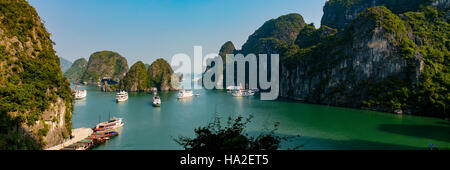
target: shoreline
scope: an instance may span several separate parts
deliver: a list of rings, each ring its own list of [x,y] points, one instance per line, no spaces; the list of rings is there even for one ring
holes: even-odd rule
[[[65,143],[60,144],[44,149],[45,150],[60,150],[66,146],[72,145],[73,144],[84,139],[93,133],[93,130],[90,128],[79,128],[75,129],[72,129],[72,132],[73,138],[69,140],[64,142]]]

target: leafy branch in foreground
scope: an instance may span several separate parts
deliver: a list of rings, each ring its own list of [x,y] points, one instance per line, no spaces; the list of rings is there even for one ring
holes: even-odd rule
[[[181,136],[173,140],[188,150],[202,151],[221,150],[275,150],[279,149],[281,141],[286,141],[291,137],[284,137],[276,136],[275,133],[278,129],[279,123],[275,123],[272,130],[271,129],[266,132],[262,132],[256,137],[248,135],[245,131],[246,125],[251,122],[253,116],[251,115],[245,119],[241,116],[238,116],[235,120],[230,116],[225,126],[223,128],[219,117],[216,117],[213,122],[204,127],[199,127],[194,130],[196,137],[192,138]]]

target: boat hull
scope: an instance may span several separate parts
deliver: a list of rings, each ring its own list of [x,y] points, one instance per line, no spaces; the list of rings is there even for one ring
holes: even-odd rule
[[[128,101],[125,99],[126,100],[122,100],[116,99],[117,104],[118,103]]]

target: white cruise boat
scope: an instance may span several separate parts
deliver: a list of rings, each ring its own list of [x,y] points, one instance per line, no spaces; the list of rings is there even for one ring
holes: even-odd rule
[[[244,95],[244,91],[242,90],[237,90],[235,91],[231,94],[235,97],[243,97]]]
[[[87,90],[77,90],[77,86],[75,84],[74,92],[73,94],[75,99],[82,99],[86,98],[87,94]]]
[[[256,93],[255,92],[254,90],[247,89],[249,90],[245,90],[242,88],[242,84],[241,83],[238,90],[232,89],[234,90],[232,94],[233,96],[238,97],[252,96]],[[236,88],[235,86],[234,88]]]
[[[128,100],[128,93],[125,91],[120,91],[120,92],[116,94],[116,101],[118,102],[122,102]]]
[[[96,132],[97,131],[103,131],[112,129],[114,130],[123,126],[124,125],[124,121],[123,123],[122,118],[114,118],[116,117],[112,118],[108,121],[100,123],[94,128]]]
[[[241,97],[252,96],[256,93],[252,90],[239,90],[235,91],[231,94],[236,97]]]
[[[82,99],[86,98],[87,94],[87,90],[76,90],[74,94],[75,99]]]
[[[182,91],[181,89],[177,96],[178,98],[179,99],[192,97],[194,95],[193,92],[193,91],[186,90],[182,89]]]
[[[255,92],[254,90],[248,90],[246,91],[247,95],[248,96],[252,96],[256,93]]]
[[[161,103],[161,100],[159,96],[154,96],[153,99],[153,106],[158,107],[160,107]]]

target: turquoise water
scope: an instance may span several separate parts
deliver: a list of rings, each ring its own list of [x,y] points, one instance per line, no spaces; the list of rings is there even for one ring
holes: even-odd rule
[[[152,94],[144,93],[130,93],[128,102],[116,103],[114,99],[115,92],[101,92],[95,87],[80,87],[88,90],[87,99],[75,101],[75,108],[72,120],[73,128],[88,127],[93,127],[101,120],[107,120],[109,116],[123,117],[125,124],[119,135],[94,149],[120,150],[125,149],[140,149],[161,150],[184,149],[172,140],[179,136],[193,136],[195,128],[206,125],[213,120],[216,115],[226,119],[229,115],[236,116],[240,115],[247,116],[251,113],[254,117],[247,129],[248,134],[256,134],[267,128],[271,128],[276,121],[280,123],[277,134],[283,136],[292,136],[290,141],[283,142],[282,149],[292,148],[299,145],[303,145],[302,149],[365,149],[426,149],[430,143],[436,144],[441,149],[450,149],[450,121],[425,117],[411,116],[326,106],[307,104],[283,100],[275,101],[261,101],[256,97],[244,98],[236,98],[225,92],[205,90],[194,90],[195,93],[200,93],[199,97],[194,96],[190,99],[178,100],[176,96],[177,92],[167,92],[159,94],[162,100],[162,105],[159,109],[152,106]]]

